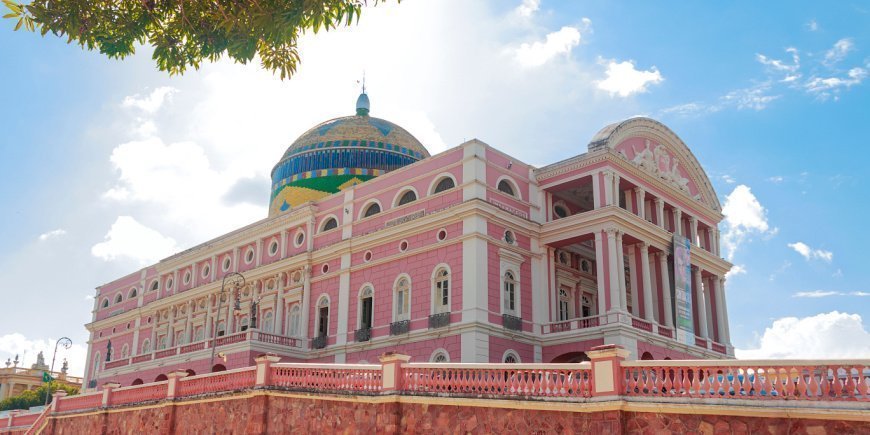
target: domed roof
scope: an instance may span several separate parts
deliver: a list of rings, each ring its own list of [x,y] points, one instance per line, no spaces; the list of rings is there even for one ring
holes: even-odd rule
[[[390,171],[429,157],[429,153],[419,141],[403,128],[386,120],[368,116],[370,103],[367,95],[363,92],[357,100],[356,115],[333,119],[317,125],[305,132],[291,144],[272,171],[272,193],[270,201],[270,216],[274,215],[309,201],[315,200]]]

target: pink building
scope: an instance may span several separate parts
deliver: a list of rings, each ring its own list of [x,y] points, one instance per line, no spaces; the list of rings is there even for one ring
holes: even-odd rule
[[[687,146],[666,126],[648,118],[632,118],[603,128],[589,143],[587,152],[541,168],[532,167],[476,139],[431,157],[412,135],[390,122],[369,116],[369,99],[362,94],[355,115],[328,121],[312,128],[291,145],[274,170],[269,217],[172,256],[98,288],[91,324],[86,382],[91,387],[114,380],[124,386],[163,379],[168,372],[179,369],[198,374],[253,365],[256,355],[274,352],[284,361],[344,363],[373,362],[386,351],[410,354],[414,361],[487,362],[574,362],[586,359],[586,351],[601,344],[619,344],[631,352],[629,359],[683,359],[732,357],[723,279],[731,265],[720,257],[718,224],[723,214],[709,179]]]

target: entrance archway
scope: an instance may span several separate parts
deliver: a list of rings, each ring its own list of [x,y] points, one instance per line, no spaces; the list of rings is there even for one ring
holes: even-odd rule
[[[641,357],[640,359],[643,360],[654,360],[654,359],[653,355],[649,352],[644,352]]]

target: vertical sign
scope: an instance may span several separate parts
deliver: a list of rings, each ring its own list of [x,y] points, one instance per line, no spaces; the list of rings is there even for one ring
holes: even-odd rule
[[[690,240],[685,237],[674,234],[673,246],[674,273],[676,324],[676,337],[677,341],[690,345],[694,345],[694,332],[692,314],[692,299],[691,295],[692,287],[690,256],[691,245]]]

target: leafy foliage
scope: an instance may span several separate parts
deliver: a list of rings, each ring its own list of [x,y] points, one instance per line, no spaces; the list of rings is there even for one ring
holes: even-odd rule
[[[0,411],[18,409],[27,409],[34,406],[40,406],[44,404],[47,387],[43,385],[34,390],[26,390],[15,396],[12,396],[0,401]],[[74,395],[79,393],[79,389],[61,384],[51,383],[51,394],[59,390],[66,391],[68,395]],[[53,398],[49,396],[49,404]]]
[[[297,39],[306,31],[330,30],[342,25],[349,25],[359,18],[362,6],[370,1],[376,4],[381,0],[33,0],[27,5],[11,0],[2,0],[10,12],[3,16],[17,21],[14,30],[24,29],[67,37],[68,44],[74,42],[89,50],[97,50],[110,58],[119,59],[135,53],[136,44],[149,44],[154,47],[153,57],[159,69],[174,74],[181,74],[189,67],[198,68],[203,60],[216,61],[224,55],[244,65],[258,55],[264,68],[279,73],[282,79],[291,77],[300,61]]]

